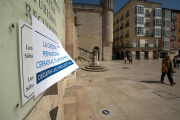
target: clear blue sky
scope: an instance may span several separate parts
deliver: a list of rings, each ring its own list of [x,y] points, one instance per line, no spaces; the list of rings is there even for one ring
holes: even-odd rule
[[[152,2],[160,3],[162,4],[161,7],[166,8],[174,9],[179,10],[180,10],[180,0],[146,0]],[[114,13],[115,13],[126,4],[129,0],[114,0]],[[79,3],[94,4],[100,4],[100,0],[73,0],[73,3]]]

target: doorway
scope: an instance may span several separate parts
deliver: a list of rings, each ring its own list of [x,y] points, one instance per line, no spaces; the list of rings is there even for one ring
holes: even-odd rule
[[[123,56],[123,51],[121,51],[121,59],[125,58]]]
[[[156,59],[156,51],[153,51],[153,59]]]
[[[129,59],[129,51],[126,51],[126,55],[128,61]]]
[[[139,60],[140,60],[140,51],[136,51],[136,59]]]
[[[94,47],[94,50],[98,50],[98,60],[99,62],[99,58],[100,56],[99,57],[100,50],[99,52],[99,47]]]
[[[147,60],[148,58],[148,51],[145,51],[145,54],[144,59]]]

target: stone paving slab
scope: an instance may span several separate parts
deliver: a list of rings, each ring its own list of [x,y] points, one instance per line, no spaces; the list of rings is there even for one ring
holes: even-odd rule
[[[108,68],[108,71],[102,72],[97,72],[77,71],[77,77],[76,84],[72,87],[68,88],[64,96],[64,120],[180,120],[180,74],[180,69],[174,69],[178,72],[172,77],[177,84],[173,86],[170,86],[167,75],[164,80],[165,84],[161,84],[159,83],[161,76],[161,60],[133,61],[133,64],[124,64],[124,61],[116,60],[118,61],[100,61],[100,64]],[[105,115],[101,112],[104,110],[108,110],[110,113],[109,115]],[[152,93],[158,91],[165,91],[159,93],[159,95]],[[123,69],[124,66],[130,69]],[[162,96],[166,96],[164,98],[160,96]]]

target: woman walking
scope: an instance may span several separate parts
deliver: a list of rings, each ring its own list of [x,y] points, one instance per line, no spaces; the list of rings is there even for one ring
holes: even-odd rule
[[[125,60],[125,64],[126,64],[127,58],[126,56],[124,59]]]

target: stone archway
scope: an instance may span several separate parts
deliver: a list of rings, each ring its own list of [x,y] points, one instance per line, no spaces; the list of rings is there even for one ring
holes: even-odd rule
[[[94,47],[94,50],[98,50],[98,60],[99,62],[99,58],[100,56],[99,57],[100,50],[99,52],[99,47]]]

